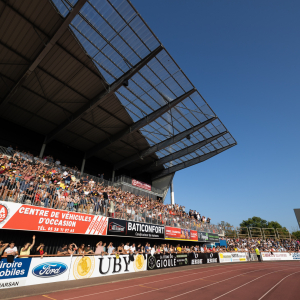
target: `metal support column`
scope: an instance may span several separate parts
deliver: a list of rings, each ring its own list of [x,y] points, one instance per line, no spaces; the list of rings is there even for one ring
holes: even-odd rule
[[[170,185],[170,190],[171,204],[173,207],[175,204],[174,193],[173,182],[173,178]]]
[[[44,154],[44,151],[46,146],[45,142],[42,146],[39,157],[42,158]]]
[[[86,160],[87,159],[83,158],[81,169],[81,176],[83,174]]]
[[[113,170],[112,173],[112,183],[114,183],[115,174],[115,170]]]

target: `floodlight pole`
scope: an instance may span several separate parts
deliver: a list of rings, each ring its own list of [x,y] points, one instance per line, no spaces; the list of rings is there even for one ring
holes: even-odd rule
[[[112,183],[114,183],[115,175],[115,170],[113,170],[112,173]]]
[[[83,175],[85,164],[86,160],[87,159],[83,158],[81,169],[81,177]]]
[[[44,152],[46,145],[47,144],[43,143],[40,153],[39,157],[42,158],[44,154]]]
[[[174,206],[175,204],[174,193],[173,182],[173,178],[170,184],[170,191],[171,205]]]

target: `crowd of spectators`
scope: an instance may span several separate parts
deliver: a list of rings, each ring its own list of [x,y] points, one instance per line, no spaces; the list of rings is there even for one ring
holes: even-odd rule
[[[235,239],[225,238],[228,247],[222,246],[194,244],[193,246],[189,245],[181,244],[174,245],[166,243],[159,244],[154,242],[152,243],[146,241],[143,243],[121,243],[115,246],[113,242],[108,242],[108,243],[100,241],[93,247],[88,244],[81,244],[78,246],[74,243],[66,244],[62,244],[57,250],[55,254],[58,256],[77,255],[103,255],[150,254],[187,253],[208,253],[241,252],[255,253],[256,248],[261,252],[300,252],[300,248],[299,241],[295,240],[279,240],[267,239],[265,240],[257,238],[245,239]],[[32,241],[24,244],[19,253],[14,242],[6,243],[0,240],[0,257],[6,257],[9,255],[27,257],[30,255],[34,255],[43,256],[48,254],[44,250],[45,245],[41,242],[35,249],[35,236],[33,236]]]
[[[184,206],[165,204],[158,200],[124,191],[117,187],[104,185],[103,174],[96,180],[95,177],[89,176],[80,177],[76,169],[69,169],[65,166],[61,166],[60,160],[54,160],[52,156],[48,156],[41,159],[25,152],[15,151],[10,147],[6,149],[10,155],[3,155],[0,158],[0,199],[50,208],[94,214],[98,214],[123,219],[152,223],[197,230],[210,231],[218,232],[220,228],[210,224],[211,219],[201,215],[193,209],[187,212]]]
[[[233,252],[237,251],[238,252],[251,252],[257,248],[263,252],[300,252],[300,246],[299,241],[292,239],[278,239],[246,238],[242,238],[238,239],[230,238],[225,238],[227,245],[226,251]]]

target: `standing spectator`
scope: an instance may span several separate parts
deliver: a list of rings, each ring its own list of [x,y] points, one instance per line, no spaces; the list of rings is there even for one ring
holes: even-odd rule
[[[129,243],[126,243],[125,247],[124,245],[124,250],[126,254],[129,254],[129,250],[130,248]]]
[[[115,253],[115,247],[114,249],[113,244],[114,243],[110,242],[108,248],[108,254],[110,255]]]
[[[78,250],[78,254],[84,255],[85,253],[85,244],[81,244],[81,245]]]
[[[88,245],[85,249],[85,253],[88,254],[94,254],[94,252],[90,247],[90,245]]]
[[[30,252],[33,247],[35,243],[35,235],[33,235],[33,240],[31,244],[29,243],[24,244],[24,245],[21,249],[20,254],[21,256],[26,255],[25,258],[28,258],[28,255],[30,255]]]
[[[102,254],[104,251],[104,249],[102,245],[103,244],[101,240],[100,243],[99,241],[96,245],[95,255],[102,255]]]
[[[68,253],[68,249],[67,251],[68,246],[65,244],[62,245],[62,246],[58,248],[57,253],[57,255],[61,255],[61,256],[63,255],[67,255]]]
[[[4,243],[1,239],[0,242],[0,257],[1,257],[5,249],[5,247],[6,249],[9,244],[7,243]]]
[[[258,258],[258,261],[261,262],[262,262],[260,252],[257,246],[255,249],[256,254]]]
[[[9,247],[5,249],[4,253],[4,257],[8,257],[6,256],[11,255],[15,256],[18,255],[18,251],[16,247],[15,248],[15,243],[13,242],[12,241],[9,245]]]
[[[47,254],[44,250],[45,245],[43,244],[45,243],[39,243],[41,244],[37,247],[36,252],[36,254],[38,254],[42,256]]]
[[[110,210],[109,208],[110,217],[114,217],[115,208],[114,207],[114,201],[112,199],[108,202],[110,202]]]
[[[71,255],[76,254],[76,252],[78,248],[75,243],[71,243],[73,244],[69,244],[67,254]]]

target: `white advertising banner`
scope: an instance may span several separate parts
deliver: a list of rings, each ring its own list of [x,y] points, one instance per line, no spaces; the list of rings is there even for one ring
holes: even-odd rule
[[[246,252],[226,252],[224,253],[219,253],[219,259],[220,263],[235,262],[244,262],[248,260],[248,253]]]
[[[261,257],[263,261],[271,261],[288,260],[300,260],[300,253],[296,253],[280,252],[272,252],[274,253],[268,252],[261,252]]]
[[[99,277],[104,276],[121,274],[133,272],[147,271],[147,256],[145,257],[142,255],[135,255],[133,261],[130,260],[129,255],[120,255],[118,258],[114,255],[107,256],[83,256],[73,257],[69,279],[70,280],[78,279]]]
[[[64,281],[68,280],[72,258],[73,257],[54,257],[34,258],[32,259],[27,278],[26,285],[40,284],[47,283],[55,282]]]

